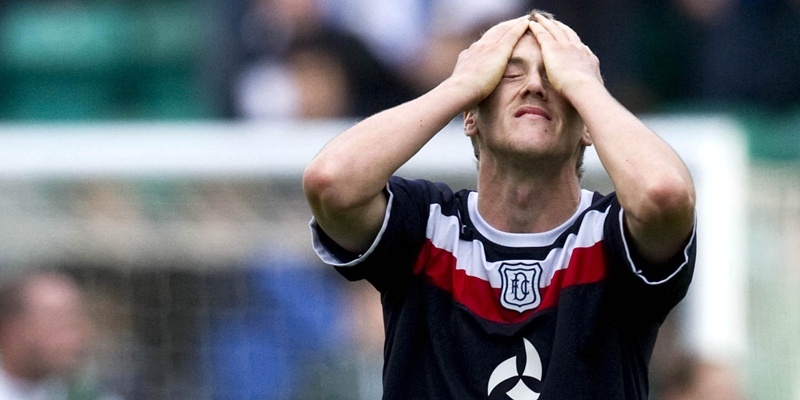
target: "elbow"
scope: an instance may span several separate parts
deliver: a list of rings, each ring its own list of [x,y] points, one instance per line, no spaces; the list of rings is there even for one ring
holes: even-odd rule
[[[302,177],[302,187],[308,202],[315,214],[321,213],[324,210],[332,211],[339,210],[345,210],[352,206],[348,200],[348,192],[344,189],[348,186],[345,173],[337,173],[336,169],[317,161],[312,161],[305,170]]]
[[[302,178],[302,185],[303,191],[309,203],[314,210],[318,210],[320,205],[326,203],[325,199],[331,197],[331,193],[335,187],[335,179],[333,175],[324,168],[318,165],[318,163],[313,162],[305,168]]]
[[[660,179],[645,187],[641,194],[641,206],[638,219],[643,221],[662,222],[668,221],[692,226],[694,219],[696,196],[693,184],[689,178],[677,176]]]

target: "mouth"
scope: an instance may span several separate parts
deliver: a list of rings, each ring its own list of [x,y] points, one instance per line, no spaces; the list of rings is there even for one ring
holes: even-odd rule
[[[515,117],[517,118],[525,116],[540,117],[545,118],[547,121],[552,119],[548,112],[544,109],[540,107],[534,106],[523,106],[516,112]]]

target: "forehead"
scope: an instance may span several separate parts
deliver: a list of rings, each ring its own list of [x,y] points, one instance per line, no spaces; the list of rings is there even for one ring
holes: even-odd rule
[[[541,57],[541,49],[538,42],[530,31],[527,31],[520,39],[515,46],[512,53],[512,58],[518,58],[523,59]]]

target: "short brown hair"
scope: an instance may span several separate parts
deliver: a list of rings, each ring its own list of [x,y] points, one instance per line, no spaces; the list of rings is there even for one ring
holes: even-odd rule
[[[538,9],[534,9],[532,10],[531,10],[528,16],[529,20],[534,20],[534,18],[537,14],[543,16],[548,19],[554,20],[555,19],[554,14]]]

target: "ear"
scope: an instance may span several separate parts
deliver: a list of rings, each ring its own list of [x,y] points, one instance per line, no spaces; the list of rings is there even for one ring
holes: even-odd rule
[[[582,133],[580,144],[586,146],[590,146],[593,144],[590,133],[588,132],[588,128],[584,127],[583,130],[583,135]]]
[[[475,118],[475,113],[473,109],[469,111],[465,111],[463,115],[464,123],[464,129],[466,136],[471,137],[477,135],[478,131],[477,124]]]

